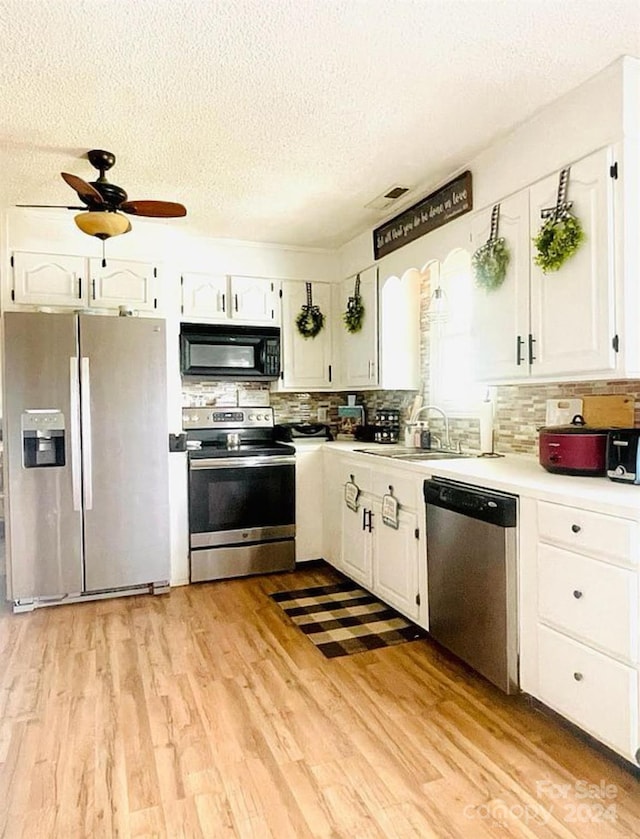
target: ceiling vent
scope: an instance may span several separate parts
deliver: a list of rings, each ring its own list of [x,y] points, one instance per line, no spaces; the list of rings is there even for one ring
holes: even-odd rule
[[[382,194],[365,205],[366,208],[377,210],[385,210],[393,204],[400,198],[410,191],[409,187],[398,185],[394,185],[388,189]]]

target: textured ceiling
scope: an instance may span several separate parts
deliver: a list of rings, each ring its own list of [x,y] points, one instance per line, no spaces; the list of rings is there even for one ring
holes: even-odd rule
[[[397,182],[415,188],[392,212],[417,200],[494,139],[546,103],[588,78],[622,54],[640,55],[640,0],[153,0],[0,0],[0,203],[73,203],[73,195],[58,174],[62,169],[91,181],[95,173],[81,155],[94,146],[114,151],[118,160],[109,177],[128,191],[130,198],[179,200],[188,207],[188,218],[174,222],[205,235],[315,247],[336,247],[386,217],[363,206]]]

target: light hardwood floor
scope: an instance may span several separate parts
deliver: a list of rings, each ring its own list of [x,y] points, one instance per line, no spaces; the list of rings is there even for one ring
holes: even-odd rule
[[[328,661],[292,625],[266,593],[331,582],[334,573],[322,567],[298,572],[185,587],[159,597],[143,596],[44,609],[25,615],[0,614],[0,836],[65,839],[80,837],[205,837],[209,839],[263,838],[427,839],[431,837],[630,837],[640,835],[640,780],[618,762],[577,738],[574,732],[521,697],[508,698],[426,640]],[[586,783],[598,786],[600,798],[583,798]]]

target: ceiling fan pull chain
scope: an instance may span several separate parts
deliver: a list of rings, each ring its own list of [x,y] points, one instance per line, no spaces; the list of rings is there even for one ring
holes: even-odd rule
[[[103,250],[101,266],[106,269],[105,243],[106,239],[103,239],[102,242],[102,252]]]

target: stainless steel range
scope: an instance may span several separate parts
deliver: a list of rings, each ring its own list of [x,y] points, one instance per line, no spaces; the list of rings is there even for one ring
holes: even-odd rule
[[[190,579],[195,582],[293,569],[295,564],[295,448],[275,441],[273,408],[183,408],[183,427],[187,435],[189,487]]]

